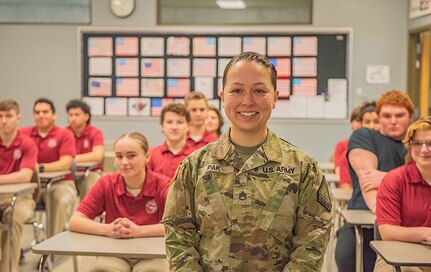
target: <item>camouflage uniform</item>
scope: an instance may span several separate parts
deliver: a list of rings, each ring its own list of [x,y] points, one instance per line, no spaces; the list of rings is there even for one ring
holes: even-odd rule
[[[298,148],[279,138],[269,130],[267,139],[244,164],[230,141],[229,131],[219,139],[191,154],[180,166],[169,192],[162,223],[165,225],[167,254],[172,271],[320,271],[331,228],[331,203],[326,182],[316,162]]]

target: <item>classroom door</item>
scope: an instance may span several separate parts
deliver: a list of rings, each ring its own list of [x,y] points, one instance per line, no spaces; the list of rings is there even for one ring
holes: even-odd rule
[[[431,33],[430,28],[422,32],[410,33],[409,44],[409,53],[408,72],[409,70],[408,79],[408,93],[412,99],[415,106],[415,117],[423,117],[431,115],[430,77],[431,75],[430,69],[431,65]]]

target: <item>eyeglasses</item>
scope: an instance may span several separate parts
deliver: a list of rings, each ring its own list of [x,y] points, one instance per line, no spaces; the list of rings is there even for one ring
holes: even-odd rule
[[[409,144],[412,149],[421,149],[424,144],[425,144],[428,150],[431,150],[431,140],[426,141],[410,140]]]

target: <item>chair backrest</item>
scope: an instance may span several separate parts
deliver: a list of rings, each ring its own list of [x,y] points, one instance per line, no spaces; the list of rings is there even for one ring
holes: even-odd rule
[[[374,226],[374,240],[382,240],[382,237],[381,237],[377,223],[375,221]]]
[[[38,170],[36,168],[33,172],[32,179],[31,177],[31,182],[33,182],[37,184],[37,186],[33,194],[33,198],[36,203],[38,203],[41,197],[41,183]]]

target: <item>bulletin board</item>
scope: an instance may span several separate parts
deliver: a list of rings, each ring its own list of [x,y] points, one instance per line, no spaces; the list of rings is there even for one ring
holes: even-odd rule
[[[159,116],[163,106],[173,101],[183,101],[184,97],[192,90],[204,93],[212,105],[221,108],[218,94],[222,87],[222,77],[225,66],[232,57],[244,51],[254,51],[266,55],[277,69],[277,88],[280,94],[277,106],[273,112],[272,118],[316,119],[346,119],[348,114],[349,90],[349,57],[351,45],[351,30],[298,30],[294,31],[246,29],[240,31],[207,29],[194,31],[157,29],[147,30],[143,29],[135,30],[80,29],[81,69],[82,98],[91,105],[93,115],[114,116]]]

